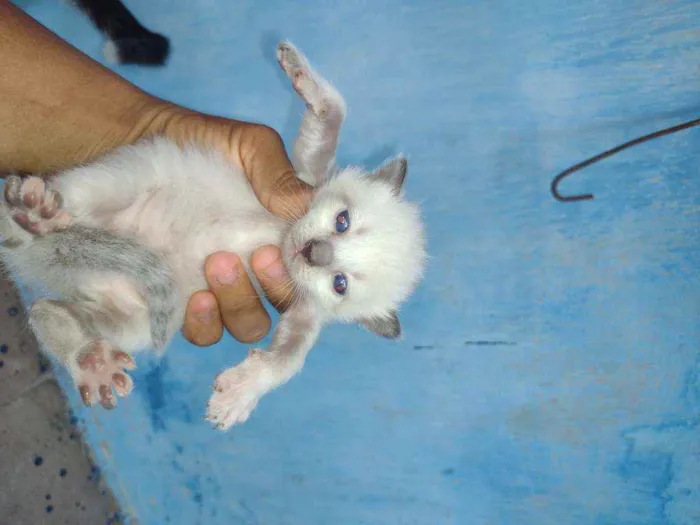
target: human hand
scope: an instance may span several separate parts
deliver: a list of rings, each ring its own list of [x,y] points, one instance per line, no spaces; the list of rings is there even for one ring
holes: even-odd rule
[[[297,178],[285,152],[283,143],[277,132],[265,126],[205,115],[175,107],[166,107],[160,114],[149,131],[164,134],[177,142],[193,141],[207,147],[218,149],[245,172],[260,202],[272,213],[282,218],[300,214],[307,210],[313,189]],[[247,274],[240,258],[234,253],[220,252],[211,255],[206,261],[204,271],[210,289],[194,292],[188,303],[183,331],[186,339],[199,346],[207,346],[215,343],[222,337],[224,326],[239,342],[252,343],[268,334],[271,321]],[[270,302],[281,312],[289,306],[289,277],[283,264],[280,249],[275,246],[263,246],[255,251],[249,264]]]
[[[246,173],[257,196],[265,207],[278,216],[304,212],[313,190],[296,178],[279,136],[275,131],[264,126],[205,115],[158,99],[142,91],[80,52],[39,24],[10,2],[0,1],[0,120],[0,172],[20,172],[50,175],[58,171],[93,161],[117,147],[132,143],[145,136],[163,134],[180,143],[193,142],[219,150]],[[220,339],[224,326],[240,342],[254,342],[269,331],[270,320],[240,261],[234,254],[217,253],[207,259],[204,270],[211,290],[196,292],[189,300],[183,332],[187,339],[197,345],[211,345]],[[284,299],[287,277],[278,248],[267,246],[256,250],[250,265],[271,302],[280,310],[288,306]],[[228,283],[226,277],[238,277]],[[15,79],[23,79],[21,86]]]

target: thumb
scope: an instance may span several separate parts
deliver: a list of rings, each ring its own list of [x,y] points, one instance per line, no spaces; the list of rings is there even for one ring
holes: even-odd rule
[[[267,245],[257,249],[252,255],[251,266],[256,276],[268,299],[278,311],[283,312],[293,303],[296,296],[296,290],[288,274],[282,259],[281,251],[278,247],[271,245]]]
[[[269,211],[278,216],[292,220],[298,218],[307,211],[313,194],[313,188],[299,179],[296,175],[287,155],[281,138],[275,130],[266,126],[256,124],[247,126],[242,130],[239,139],[239,156],[244,170],[258,199]]]

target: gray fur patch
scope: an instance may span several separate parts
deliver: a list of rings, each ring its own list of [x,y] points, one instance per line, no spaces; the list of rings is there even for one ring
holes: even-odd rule
[[[104,230],[79,226],[73,226],[65,231],[34,240],[37,245],[42,245],[47,257],[47,264],[79,271],[85,270],[113,272],[127,276],[140,288],[146,299],[149,310],[152,343],[157,348],[164,346],[168,337],[168,327],[175,312],[178,290],[173,272],[165,260],[135,240],[114,235]]]

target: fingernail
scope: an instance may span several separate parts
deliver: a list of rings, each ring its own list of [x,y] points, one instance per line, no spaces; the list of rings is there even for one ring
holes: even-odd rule
[[[211,311],[207,310],[207,311],[198,312],[192,315],[201,323],[204,324],[211,324],[214,318],[214,313]]]
[[[278,260],[267,267],[264,271],[265,276],[271,279],[279,279],[284,275],[286,271],[284,266],[282,262]]]
[[[215,277],[216,280],[219,285],[230,285],[235,284],[239,277],[239,273],[238,268],[235,267],[223,272]]]

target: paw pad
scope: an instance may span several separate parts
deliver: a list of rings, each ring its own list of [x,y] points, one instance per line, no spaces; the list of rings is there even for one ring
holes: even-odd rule
[[[11,214],[16,223],[33,235],[42,236],[53,232],[65,230],[71,223],[71,216],[62,209],[62,198],[58,192],[49,188],[41,178],[33,176],[22,178],[13,175],[7,178],[5,185],[5,199]]]
[[[97,400],[106,409],[112,409],[116,407],[117,403],[114,392],[120,397],[128,396],[133,388],[133,381],[125,371],[136,368],[132,358],[126,353],[116,349],[108,343],[101,341],[94,344],[78,358],[75,378],[82,400],[86,406],[91,407]]]

